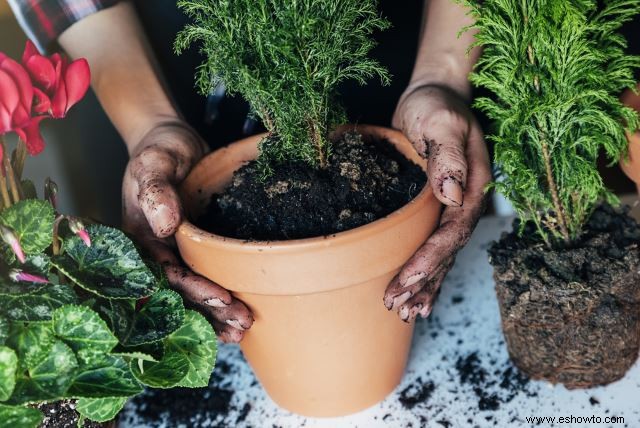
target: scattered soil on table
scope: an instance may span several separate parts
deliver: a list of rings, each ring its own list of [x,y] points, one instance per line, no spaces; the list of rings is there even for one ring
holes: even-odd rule
[[[467,355],[459,357],[455,364],[455,367],[461,384],[470,386],[478,399],[478,409],[484,411],[494,411],[499,409],[501,405],[510,402],[518,395],[523,393],[530,397],[538,395],[528,388],[529,380],[525,375],[521,373],[508,362],[506,363],[504,368],[495,370],[490,372],[485,369],[477,353],[478,352],[474,352]]]
[[[151,426],[159,426],[163,425],[173,427],[204,428],[225,428],[233,426],[237,426],[245,420],[251,410],[251,404],[236,405],[233,401],[234,393],[233,387],[229,384],[233,367],[225,361],[218,359],[209,387],[205,388],[175,388],[170,390],[150,389],[132,400],[139,422]]]
[[[327,235],[355,228],[383,217],[400,208],[417,196],[426,183],[426,175],[420,167],[407,159],[386,141],[365,142],[359,134],[346,132],[341,139],[335,142],[329,164],[326,169],[314,169],[301,162],[287,163],[274,167],[272,174],[265,179],[256,162],[250,162],[235,173],[232,182],[222,194],[214,195],[207,211],[197,222],[199,227],[217,234],[240,239],[263,240],[295,239]]]
[[[44,414],[44,418],[40,428],[77,428],[80,416],[76,410],[75,402],[67,400],[45,404],[41,404],[36,407]],[[82,427],[87,428],[104,428],[111,425],[107,424],[97,423],[86,419]]]
[[[430,398],[435,389],[435,385],[433,382],[429,381],[423,383],[420,377],[416,381],[408,386],[400,392],[399,400],[405,409],[410,410],[418,404],[427,402]]]
[[[606,205],[598,208],[587,223],[583,235],[570,247],[549,249],[543,244],[533,240],[534,231],[527,227],[521,238],[514,232],[504,234],[489,250],[491,258],[507,348],[514,363],[530,377],[564,384],[569,388],[582,388],[606,384],[621,378],[637,359],[640,343],[640,226],[623,210],[616,210]]]

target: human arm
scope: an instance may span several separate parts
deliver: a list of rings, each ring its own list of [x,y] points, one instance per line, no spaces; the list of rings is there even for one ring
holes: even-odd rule
[[[445,206],[438,229],[405,265],[389,286],[384,297],[384,304],[390,310],[396,310],[405,322],[414,319],[417,315],[428,316],[445,275],[453,264],[456,254],[467,242],[485,207],[485,187],[491,178],[488,155],[480,126],[468,107],[471,97],[471,88],[468,77],[480,53],[478,47],[466,53],[474,38],[474,33],[469,31],[458,37],[458,32],[473,21],[466,14],[466,9],[452,0],[425,0],[424,17],[416,61],[410,83],[400,99],[393,117],[393,126],[403,131],[420,155],[428,159],[428,179],[435,195]]]

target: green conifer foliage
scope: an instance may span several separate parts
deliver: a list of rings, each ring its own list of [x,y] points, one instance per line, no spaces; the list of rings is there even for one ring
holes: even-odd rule
[[[493,97],[478,99],[475,104],[495,122],[495,133],[490,137],[495,143],[495,163],[503,178],[493,185],[512,202],[522,220],[535,222],[542,239],[551,244],[575,239],[596,205],[601,200],[615,201],[615,197],[606,189],[595,165],[602,150],[613,164],[626,154],[627,144],[625,129],[636,130],[640,124],[637,114],[620,103],[617,96],[626,88],[635,86],[633,70],[640,65],[640,58],[625,54],[626,41],[618,32],[622,24],[640,12],[640,0],[485,0],[466,2],[477,22],[471,28],[478,28],[477,43],[485,48],[472,76],[472,83],[492,91]]]
[[[228,91],[243,96],[268,129],[270,136],[261,143],[260,161],[267,172],[274,163],[290,161],[304,161],[315,167],[324,167],[330,152],[328,135],[334,126],[345,120],[343,110],[335,101],[337,84],[348,79],[354,79],[361,83],[376,75],[386,83],[389,78],[387,71],[367,55],[374,46],[372,32],[387,28],[389,24],[377,13],[377,0],[180,0],[177,5],[194,20],[178,36],[175,47],[178,54],[195,42],[199,42],[200,48],[206,59],[199,69],[197,82],[201,92],[206,95],[220,82],[224,83]]]

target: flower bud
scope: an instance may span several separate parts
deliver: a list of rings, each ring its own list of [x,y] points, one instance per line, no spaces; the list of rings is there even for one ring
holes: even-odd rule
[[[55,210],[57,208],[57,201],[58,187],[56,183],[48,177],[45,179],[44,190],[44,198],[51,203]]]
[[[0,223],[0,236],[5,243],[9,245],[17,258],[21,263],[24,263],[26,259],[17,235],[13,229]]]
[[[91,247],[91,240],[89,235],[84,225],[78,218],[69,216],[67,218],[70,230],[80,238],[84,242],[87,247]]]
[[[50,282],[47,278],[22,271],[18,269],[12,269],[9,273],[9,277],[15,282],[22,282],[41,283],[45,284]]]

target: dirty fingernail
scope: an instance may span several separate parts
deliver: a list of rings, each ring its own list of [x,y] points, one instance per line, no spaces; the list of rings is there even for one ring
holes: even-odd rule
[[[410,313],[410,317],[411,319],[415,319],[415,318],[423,307],[423,304],[421,303],[417,303],[411,308]]]
[[[458,206],[462,206],[463,200],[463,194],[462,189],[460,185],[457,180],[452,177],[449,177],[443,181],[442,186],[442,190],[441,192],[443,196],[454,204]]]
[[[211,298],[204,300],[204,304],[205,304],[212,307],[221,308],[227,307],[228,305],[220,299],[218,298]]]
[[[239,330],[244,331],[245,329],[240,323],[238,320],[234,319],[229,319],[231,320],[226,320],[226,324],[227,324],[232,327]]]
[[[408,321],[407,320],[409,316],[409,309],[405,306],[400,309],[399,314],[400,318],[404,321]]]
[[[432,310],[432,306],[430,305],[426,305],[420,310],[420,314],[423,318],[427,318],[430,314]]]
[[[407,279],[402,287],[406,288],[415,284],[427,276],[426,273],[422,272],[411,276]]]
[[[402,304],[409,298],[410,298],[412,294],[410,291],[407,291],[393,299],[393,302],[392,309],[395,309]]]

